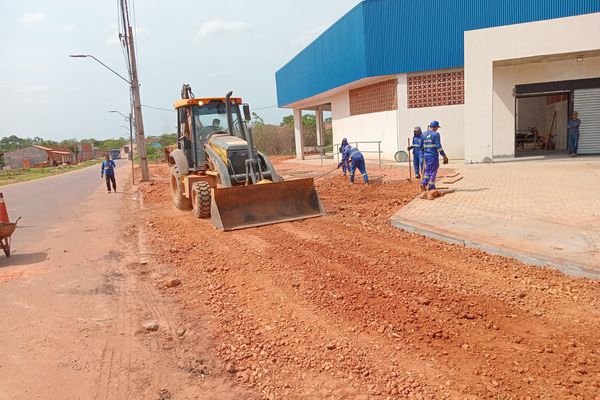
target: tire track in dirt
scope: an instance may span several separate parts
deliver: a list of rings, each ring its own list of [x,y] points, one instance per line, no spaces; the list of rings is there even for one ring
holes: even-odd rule
[[[526,266],[516,261],[398,231],[387,224],[392,211],[411,199],[417,188],[404,182],[346,189],[342,180],[334,178],[319,185],[319,192],[329,214],[323,218],[227,233],[214,230],[209,221],[195,220],[189,214],[170,209],[167,186],[145,191],[149,198],[148,221],[152,221],[152,235],[165,263],[175,266],[187,285],[178,293],[190,312],[208,313],[221,359],[234,365],[236,379],[261,392],[264,398],[309,398],[315,397],[356,399],[380,394],[392,398],[442,398],[446,397],[515,398],[546,396],[561,398],[592,397],[600,388],[598,285],[590,281],[568,277],[553,271]]]

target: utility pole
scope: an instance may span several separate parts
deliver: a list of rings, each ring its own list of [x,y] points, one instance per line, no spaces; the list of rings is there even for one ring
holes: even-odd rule
[[[131,63],[131,87],[134,105],[135,120],[136,128],[136,133],[138,144],[138,153],[140,157],[141,181],[149,181],[149,174],[146,151],[144,129],[141,106],[141,102],[139,88],[135,50],[132,27],[129,24],[128,29],[128,39],[130,51]]]
[[[144,127],[141,106],[141,102],[138,77],[133,30],[130,24],[127,5],[127,0],[120,1],[124,33],[123,37],[125,42],[124,45],[127,50],[129,58],[129,70],[130,74],[131,90],[133,101],[133,109],[136,132],[136,137],[138,148],[138,152],[140,159],[141,181],[149,181],[149,174],[146,150],[145,144]]]
[[[135,184],[135,177],[134,166],[133,139],[132,126],[133,122],[132,118],[132,114],[130,111],[129,116],[129,123],[130,143],[130,147],[129,156],[131,160],[132,176],[132,184],[136,185]]]

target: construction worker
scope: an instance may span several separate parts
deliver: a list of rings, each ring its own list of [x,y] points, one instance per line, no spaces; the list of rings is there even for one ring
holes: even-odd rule
[[[439,122],[434,120],[429,124],[429,130],[424,133],[421,145],[423,152],[425,167],[424,176],[421,182],[421,189],[422,191],[435,189],[435,183],[436,177],[439,167],[439,155],[442,155],[444,164],[448,164],[448,159],[442,147],[439,133],[437,132],[440,127]]]
[[[570,157],[576,157],[577,155],[579,136],[579,129],[581,122],[576,111],[574,111],[570,119],[567,124],[568,132],[568,150]]]
[[[343,165],[349,163],[350,165],[350,180],[351,184],[354,184],[354,178],[356,169],[358,169],[362,175],[364,183],[367,184],[369,183],[364,157],[362,153],[358,149],[354,148],[353,149],[350,145],[346,145],[343,150],[342,155],[342,161],[338,164],[338,168]]]
[[[413,130],[413,134],[412,145],[407,148],[408,151],[413,151],[413,164],[415,172],[415,178],[420,180],[423,169],[423,150],[421,147],[422,137],[422,131],[420,126],[415,126]]]
[[[114,171],[116,167],[115,161],[111,160],[109,155],[107,154],[104,160],[101,165],[101,178],[105,178],[108,193],[111,193],[111,182],[112,184],[112,188],[116,194],[116,183]]]
[[[345,147],[346,146],[348,145],[348,142],[346,138],[343,138],[341,144],[339,148],[339,153],[342,154]],[[347,174],[348,167],[346,163],[341,164],[343,175],[346,176]]]

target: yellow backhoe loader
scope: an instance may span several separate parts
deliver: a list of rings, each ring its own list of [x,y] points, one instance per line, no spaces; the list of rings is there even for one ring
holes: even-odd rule
[[[181,99],[174,103],[178,119],[178,135],[177,148],[165,155],[171,166],[170,186],[175,207],[183,210],[191,208],[197,218],[210,218],[216,227],[226,231],[321,216],[325,213],[311,178],[284,181],[276,172],[271,161],[253,146],[252,131],[247,125],[251,118],[249,106],[230,92],[223,98],[195,98],[189,85],[183,85]]]

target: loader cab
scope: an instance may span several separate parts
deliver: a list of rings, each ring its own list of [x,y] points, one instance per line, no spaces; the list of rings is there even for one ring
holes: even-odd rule
[[[210,137],[216,134],[227,134],[245,140],[245,122],[240,109],[241,99],[232,97],[230,105],[231,114],[229,119],[225,99],[183,99],[175,104],[178,114],[178,148],[182,149],[187,156],[191,171],[204,171],[206,167],[206,154],[204,147]]]

